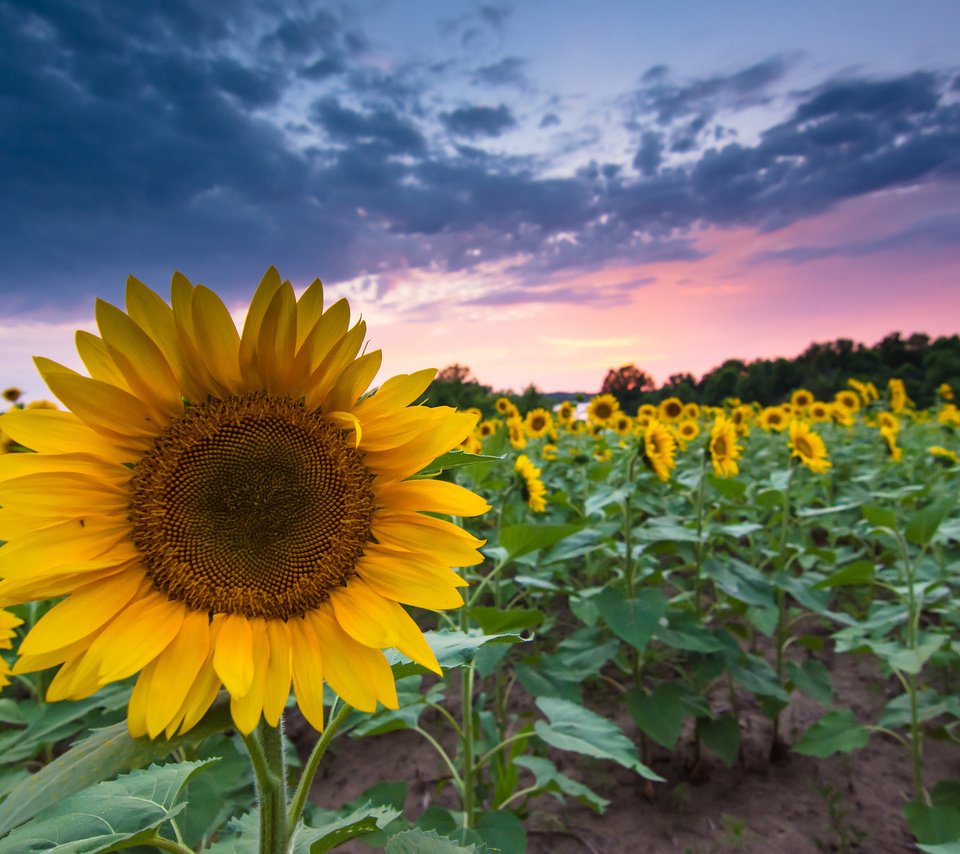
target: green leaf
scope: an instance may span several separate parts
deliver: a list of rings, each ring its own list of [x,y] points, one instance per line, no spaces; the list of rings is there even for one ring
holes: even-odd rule
[[[840,568],[822,580],[813,585],[813,589],[826,589],[841,586],[849,586],[869,583],[873,581],[875,569],[873,561],[861,559],[852,562]]]
[[[908,826],[918,842],[924,845],[943,845],[960,841],[960,808],[948,805],[928,805],[915,801],[910,801],[904,805],[904,812]]]
[[[536,699],[536,704],[548,719],[549,723],[539,720],[535,724],[535,732],[546,743],[556,748],[602,759],[612,760],[650,780],[662,781],[663,779],[640,761],[633,743],[616,724],[574,703],[554,697],[541,697]]]
[[[502,461],[507,457],[501,456],[473,454],[458,450],[454,450],[444,454],[437,458],[416,474],[414,478],[426,478],[433,477],[447,470],[493,462]]]
[[[894,530],[896,529],[896,518],[893,510],[877,505],[864,505],[861,510],[864,517],[872,526],[888,528]]]
[[[59,803],[65,797],[123,772],[143,767],[165,758],[178,749],[191,749],[209,735],[226,731],[232,727],[229,697],[222,691],[205,717],[189,732],[168,740],[132,739],[124,722],[96,731],[17,786],[0,805],[0,837],[46,808]]]
[[[476,831],[491,850],[513,854],[524,854],[527,850],[527,835],[523,824],[518,817],[511,812],[503,810],[496,810],[482,813],[475,827]]]
[[[950,513],[955,503],[955,498],[950,498],[933,504],[912,514],[907,521],[905,532],[906,539],[917,545],[927,545],[932,539],[940,525]]]
[[[832,685],[830,673],[819,659],[809,658],[799,665],[794,662],[787,662],[786,669],[788,677],[800,691],[824,706],[830,706],[832,702]]]
[[[699,718],[699,730],[702,743],[717,754],[727,766],[731,766],[736,761],[741,741],[741,734],[738,721],[731,714],[725,714],[717,718]]]
[[[666,682],[657,686],[649,695],[639,686],[633,686],[626,695],[627,706],[634,720],[641,729],[654,740],[672,751],[681,732],[685,712],[679,686],[672,682]]]
[[[929,633],[921,638],[916,648],[912,649],[905,645],[895,641],[887,642],[875,642],[870,644],[872,650],[891,667],[905,673],[912,675],[918,675],[927,661],[935,653],[948,641],[948,635],[941,633]]]
[[[312,818],[313,826],[302,826],[295,837],[294,854],[321,854],[349,840],[382,828],[401,815],[402,811],[390,806],[378,805],[368,802],[344,814],[315,810]]]
[[[733,478],[721,478],[711,474],[707,476],[707,480],[714,489],[722,496],[729,499],[737,499],[742,497],[746,490],[746,484]]]
[[[206,854],[260,854],[259,825],[259,814],[256,809],[229,820],[225,829],[218,833],[217,840],[207,848],[203,849]]]
[[[667,600],[663,593],[657,589],[651,588],[642,589],[634,599],[625,598],[623,591],[618,588],[608,587],[592,599],[600,616],[606,624],[617,636],[637,649],[642,651],[646,646],[666,611]]]
[[[212,764],[214,759],[200,762],[184,762],[138,770],[112,781],[101,783],[71,795],[41,812],[0,841],[0,854],[19,854],[23,852],[48,850],[55,845],[58,854],[97,854],[148,841],[162,825],[181,811],[186,805],[176,803],[181,791],[190,778]]]
[[[610,801],[604,798],[585,785],[576,781],[559,771],[551,760],[546,758],[528,755],[517,756],[513,761],[515,765],[527,769],[532,772],[535,778],[535,785],[538,791],[549,792],[574,798],[602,815]]]
[[[747,609],[746,615],[749,621],[763,634],[768,637],[772,637],[775,631],[779,621],[779,611],[775,606],[765,607],[754,607],[752,606]]]
[[[385,848],[385,854],[486,854],[490,850],[484,845],[471,844],[461,845],[446,837],[441,836],[432,830],[426,831],[418,828],[413,829],[396,834],[389,839]]]
[[[468,610],[469,617],[488,635],[537,628],[544,620],[546,615],[540,610],[525,608],[504,609],[494,607],[478,606]]]
[[[806,730],[792,748],[794,752],[819,758],[825,758],[838,752],[849,752],[863,747],[869,742],[870,730],[858,723],[850,709],[840,709],[828,713]]]
[[[698,538],[696,530],[683,525],[681,519],[671,516],[651,517],[637,529],[636,534],[639,539],[649,542],[665,541],[670,542],[696,542]]]
[[[424,632],[424,636],[437,658],[439,664],[444,670],[458,668],[472,663],[481,649],[487,645],[500,643],[511,644],[530,640],[514,632],[506,632],[487,634],[478,629],[470,629],[466,632],[455,630],[441,630]],[[422,666],[410,661],[396,651],[387,651],[385,654],[397,679],[411,675],[431,672]]]
[[[742,662],[731,666],[731,674],[736,681],[745,687],[755,695],[771,697],[785,703],[789,702],[789,696],[773,670],[767,662],[758,656],[745,656]]]
[[[581,530],[583,524],[546,525],[516,524],[502,528],[499,533],[498,544],[506,550],[506,561],[513,560],[523,555],[546,548]]]

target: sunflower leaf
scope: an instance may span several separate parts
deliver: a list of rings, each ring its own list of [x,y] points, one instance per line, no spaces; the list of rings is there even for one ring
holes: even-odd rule
[[[293,854],[322,854],[349,840],[383,828],[402,814],[401,810],[389,806],[379,805],[368,802],[344,815],[333,812],[314,811],[315,826],[302,826],[296,836]]]
[[[213,764],[217,760],[206,760],[199,762],[182,762],[135,771],[112,781],[102,782],[67,797],[37,814],[29,822],[17,828],[0,842],[0,854],[36,850],[47,850],[53,841],[59,854],[98,854],[149,841],[160,827],[186,807],[186,803],[176,803],[183,788],[191,777]]]
[[[169,740],[134,739],[129,735],[126,723],[117,724],[94,732],[65,753],[19,784],[0,805],[0,837],[67,797],[107,778],[160,761],[179,748],[195,745],[212,733],[225,731],[231,727],[229,696],[222,692],[201,722],[187,733]]]
[[[387,843],[385,849],[386,854],[485,854],[490,850],[484,845],[479,845],[472,843],[461,845],[449,838],[438,835],[434,830],[426,831],[419,828],[414,828],[394,835]]]
[[[431,478],[447,470],[491,462],[504,461],[505,456],[474,454],[458,450],[454,450],[444,454],[434,460],[414,475],[413,478]]]

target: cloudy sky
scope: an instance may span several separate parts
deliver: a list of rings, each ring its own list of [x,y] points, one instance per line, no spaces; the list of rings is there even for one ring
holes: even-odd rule
[[[224,4],[193,0],[0,0],[0,289],[0,382],[43,396],[28,354],[45,354],[74,365],[72,331],[91,324],[94,295],[122,305],[124,280],[132,273],[165,295],[174,269],[217,290],[240,318],[250,293],[269,263],[300,287],[317,276],[368,320],[371,346],[384,348],[386,373],[459,362],[495,388],[597,389],[607,368],[634,361],[661,381],[676,371],[702,374],[728,357],[796,356],[810,341],[849,337],[872,344],[890,332],[960,333],[960,3],[955,0],[810,0],[792,4],[755,0],[662,2],[530,0],[512,2],[246,0]]]

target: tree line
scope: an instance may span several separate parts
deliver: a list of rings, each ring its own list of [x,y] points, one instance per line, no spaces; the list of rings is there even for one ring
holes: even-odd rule
[[[615,395],[624,411],[632,412],[643,402],[655,403],[672,396],[701,404],[718,405],[731,398],[771,405],[788,400],[793,389],[806,388],[819,399],[830,400],[836,392],[847,387],[849,378],[872,382],[882,390],[893,376],[903,380],[908,394],[918,407],[929,407],[937,398],[937,387],[947,382],[960,394],[960,335],[932,338],[920,332],[905,338],[895,331],[871,347],[845,338],[823,343],[813,343],[797,357],[753,360],[728,359],[698,380],[689,373],[672,374],[659,388],[651,375],[633,363],[609,369],[598,391]],[[440,371],[427,392],[431,404],[481,408],[485,415],[492,414],[496,397],[507,396],[524,412],[540,406],[549,407],[560,399],[590,399],[594,391],[544,393],[532,384],[518,394],[508,391],[495,391],[474,377],[469,367],[455,364]]]

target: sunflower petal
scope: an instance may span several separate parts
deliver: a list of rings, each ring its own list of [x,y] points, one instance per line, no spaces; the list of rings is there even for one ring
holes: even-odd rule
[[[3,415],[1,423],[4,432],[20,444],[41,454],[92,454],[115,463],[121,463],[133,460],[139,454],[133,454],[123,446],[117,446],[89,427],[72,413],[55,410],[12,410]],[[4,455],[3,459],[27,456],[22,454]]]
[[[290,692],[292,674],[290,630],[286,622],[278,620],[268,620],[266,626],[270,652],[263,705],[264,718],[268,725],[277,726],[287,702]],[[322,705],[322,687],[321,689],[321,707]]]
[[[345,587],[340,588],[331,593],[329,600],[338,623],[354,640],[366,646],[374,648],[384,648],[394,646],[399,634],[394,612],[389,602],[376,592],[360,578],[352,578]]]
[[[481,497],[462,486],[446,481],[422,479],[424,480],[406,481],[375,487],[378,500],[382,505],[399,510],[424,511],[445,514],[453,516],[478,516],[491,509],[489,504]]]
[[[244,735],[249,735],[257,726],[263,709],[270,652],[265,624],[262,619],[251,619],[249,623],[253,640],[252,661],[254,673],[249,690],[241,697],[231,695],[231,716],[238,730]]]
[[[293,685],[299,707],[305,718],[316,730],[323,731],[325,720],[323,697],[324,662],[320,644],[313,627],[305,618],[293,618],[287,622],[290,634]]]
[[[231,696],[242,696],[250,690],[254,675],[253,652],[253,636],[248,619],[242,616],[230,614],[224,618],[216,643],[213,659],[213,664],[218,676]]]

